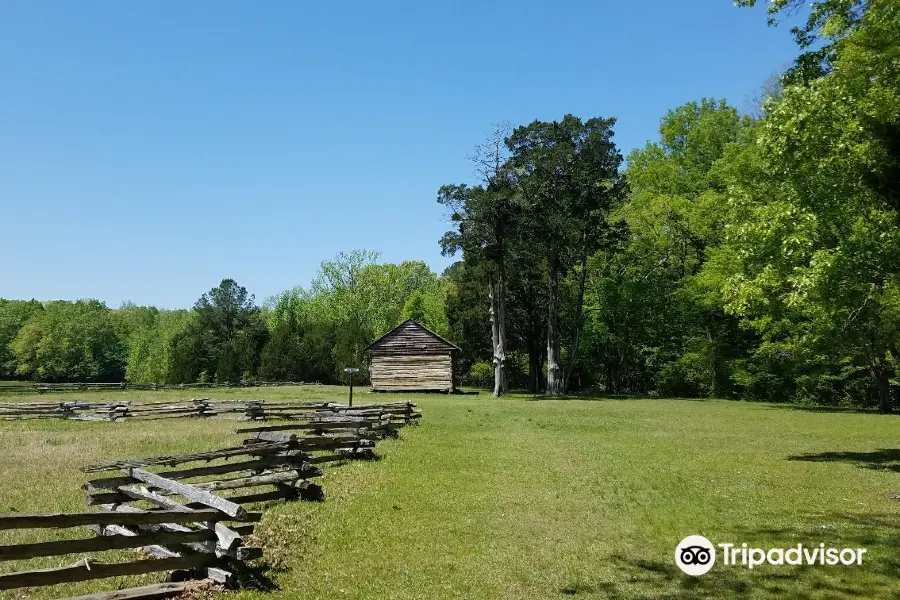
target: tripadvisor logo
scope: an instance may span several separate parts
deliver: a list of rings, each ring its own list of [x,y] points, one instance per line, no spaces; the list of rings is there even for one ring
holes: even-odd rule
[[[713,545],[707,538],[697,535],[692,535],[687,537],[678,544],[675,551],[675,560],[678,567],[688,575],[697,576],[707,573],[715,563],[715,550]]]
[[[742,566],[751,569],[764,564],[777,565],[810,565],[833,566],[840,564],[848,566],[862,564],[863,556],[868,550],[862,548],[841,548],[827,547],[823,542],[817,546],[807,547],[800,544],[790,548],[773,548],[766,550],[759,548],[751,548],[745,543],[739,545],[731,543],[723,543],[717,545],[721,550],[722,561],[725,566]],[[687,575],[698,576],[707,573],[716,562],[716,546],[705,537],[697,535],[690,535],[680,542],[675,551],[675,563]]]

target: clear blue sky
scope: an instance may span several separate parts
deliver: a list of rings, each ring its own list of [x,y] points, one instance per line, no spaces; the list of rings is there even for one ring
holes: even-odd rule
[[[560,119],[565,114],[617,117],[616,138],[623,154],[655,137],[660,118],[670,108],[703,96],[725,97],[740,108],[767,77],[787,65],[796,53],[787,27],[767,28],[763,9],[738,9],[729,0],[525,1],[380,2],[228,1],[0,1],[0,297],[50,299],[98,298],[115,307],[124,300],[170,308],[187,307],[224,277],[233,277],[261,300],[286,288],[308,284],[321,261],[352,247],[380,251],[384,261],[425,260],[438,273],[452,261],[440,255],[438,240],[448,226],[434,196],[440,184],[471,181],[473,168],[466,158],[494,123]]]

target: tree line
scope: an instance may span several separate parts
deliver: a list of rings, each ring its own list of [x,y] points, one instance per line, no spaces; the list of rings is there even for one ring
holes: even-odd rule
[[[447,307],[454,338],[462,342],[464,363],[476,365],[482,379],[493,378],[494,394],[521,387],[553,394],[594,388],[609,392],[873,405],[888,413],[900,394],[900,279],[900,5],[886,0],[819,0],[812,3],[807,21],[792,31],[802,52],[792,67],[764,89],[762,105],[747,115],[722,100],[704,99],[671,109],[662,119],[658,139],[630,153],[624,166],[613,141],[614,118],[565,118],[495,131],[474,156],[481,180],[477,185],[452,184],[440,188],[437,201],[446,207],[454,227],[441,239],[445,254],[463,256],[446,274],[453,284]],[[772,22],[803,5],[797,0],[774,0],[769,9]]]
[[[492,387],[497,396],[515,388],[554,395],[587,391],[875,406],[889,412],[900,396],[900,65],[900,6],[888,0],[821,0],[813,2],[806,22],[792,31],[802,52],[792,67],[767,84],[758,107],[744,112],[724,100],[705,98],[673,108],[662,118],[657,139],[623,157],[614,141],[615,118],[563,116],[560,120],[497,127],[474,154],[478,182],[442,185],[436,194],[452,225],[440,241],[442,252],[460,259],[438,276],[420,261],[381,265],[376,254],[355,250],[323,263],[310,287],[290,289],[258,306],[245,289],[228,279],[202,296],[191,310],[168,311],[128,304],[113,310],[94,300],[44,303],[0,300],[0,378],[174,383],[252,379],[340,382],[344,366],[364,366],[365,345],[406,318],[414,318],[461,347],[458,364],[464,383]],[[796,0],[774,0],[769,9],[773,21],[802,5]]]
[[[25,379],[50,382],[65,381],[159,383],[228,382],[245,380],[342,382],[346,366],[364,366],[364,346],[403,319],[412,318],[445,335],[448,331],[444,305],[445,283],[422,262],[380,264],[376,253],[354,250],[324,262],[309,289],[293,288],[257,306],[254,296],[230,278],[200,297],[191,310],[165,310],[126,303],[115,310],[96,300],[36,302],[0,299],[0,379]]]

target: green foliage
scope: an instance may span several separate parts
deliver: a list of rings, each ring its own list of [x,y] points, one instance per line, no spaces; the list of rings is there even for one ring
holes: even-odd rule
[[[186,324],[185,328],[173,336],[169,380],[176,383],[197,381],[203,372],[207,378],[220,382],[239,381],[245,371],[256,375],[262,349],[268,337],[268,331],[253,296],[231,279],[225,279],[217,287],[202,295],[194,306],[192,317]]]
[[[579,347],[584,317],[583,311],[588,257],[593,251],[612,248],[619,231],[609,226],[608,217],[621,200],[624,187],[619,171],[622,158],[612,139],[615,119],[592,118],[585,121],[567,114],[561,121],[547,122],[535,121],[529,125],[516,128],[506,142],[511,155],[508,170],[513,186],[521,196],[524,208],[518,235],[521,244],[540,262],[529,270],[541,272],[546,283],[547,314],[544,322],[547,348],[546,394],[558,394],[566,391]],[[567,282],[559,280],[572,272],[576,274],[574,301],[561,303]],[[562,335],[569,333],[572,343],[567,369],[563,369]],[[536,370],[536,354],[531,350],[531,370]]]
[[[118,335],[116,322],[105,305],[95,300],[80,300],[76,302],[54,301],[45,303],[42,310],[35,310],[19,330],[10,345],[16,364],[16,371],[18,375],[41,381],[85,381],[108,382],[121,381],[124,374],[126,358],[126,347]]]
[[[359,250],[340,254],[333,260],[323,262],[309,290],[294,288],[270,300],[266,318],[272,336],[262,355],[261,371],[265,377],[292,374],[306,381],[340,382],[344,377],[343,369],[348,366],[366,367],[364,348],[372,341],[407,318],[414,318],[441,335],[449,332],[445,303],[448,287],[422,262],[406,261],[399,264],[382,264],[377,262],[378,254]]]
[[[446,269],[443,276],[446,288],[445,311],[449,329],[448,338],[457,342],[461,349],[458,359],[457,366],[461,373],[467,373],[475,362],[490,362],[492,357],[489,315],[486,306],[487,279],[482,269],[475,268],[469,260],[456,262]]]
[[[10,300],[0,299],[0,379],[14,379],[17,375],[17,359],[10,345],[22,327],[35,312],[43,310],[43,306],[35,300],[27,301]]]
[[[470,366],[463,384],[484,389],[489,389],[493,386],[494,370],[491,363],[484,361],[479,361]]]
[[[334,376],[335,368],[330,354],[334,343],[334,330],[328,323],[303,322],[294,324],[278,324],[271,332],[269,341],[263,349],[259,373],[261,379],[272,381],[302,381],[313,382],[330,381]]]
[[[618,171],[622,159],[612,139],[615,119],[592,118],[585,121],[568,114],[560,122],[536,122],[514,130],[507,142],[511,154],[510,171],[517,189],[521,191],[526,213],[523,223],[523,233],[533,252],[543,253],[550,270],[564,274],[577,264],[585,244],[585,230],[590,231],[589,240],[597,242],[608,212],[617,203],[619,194]]]
[[[803,51],[796,60],[794,66],[785,73],[783,80],[790,84],[805,84],[821,77],[830,71],[840,50],[839,42],[859,27],[863,22],[863,17],[887,8],[897,8],[893,4],[894,0],[814,0],[808,4],[809,10],[805,24],[792,27],[791,32],[798,45]],[[770,25],[777,25],[779,14],[793,14],[806,7],[806,0],[771,0],[767,9]],[[755,6],[758,0],[734,0],[738,6]]]
[[[405,302],[401,316],[402,320],[411,319],[424,325],[441,336],[447,336],[449,332],[449,326],[446,314],[445,298],[446,294],[444,287],[436,280],[435,283],[427,288],[415,290]]]
[[[151,319],[142,323],[140,327],[132,329],[127,339],[128,351],[128,358],[126,372],[126,380],[137,383],[145,383],[149,382],[164,383],[169,382],[172,363],[173,346],[175,338],[185,330],[193,318],[192,314],[185,310],[155,310]]]
[[[751,122],[723,101],[705,99],[672,109],[661,122],[659,140],[631,153],[625,175],[630,187],[629,200],[612,214],[626,225],[628,234],[616,248],[600,249],[587,264],[589,272],[586,300],[590,312],[582,345],[584,368],[581,374],[582,384],[614,391],[651,391],[678,396],[731,395],[730,371],[732,358],[741,353],[745,338],[737,331],[736,320],[725,314],[716,292],[721,285],[701,277],[701,269],[722,237],[724,190],[715,166],[729,145],[742,141]]]

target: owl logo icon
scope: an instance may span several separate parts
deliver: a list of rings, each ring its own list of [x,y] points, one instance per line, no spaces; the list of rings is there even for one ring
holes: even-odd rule
[[[678,544],[675,551],[675,561],[677,566],[685,573],[689,575],[696,576],[702,575],[706,573],[711,569],[715,562],[715,552],[714,545],[707,538],[697,535],[692,535],[687,537]]]

